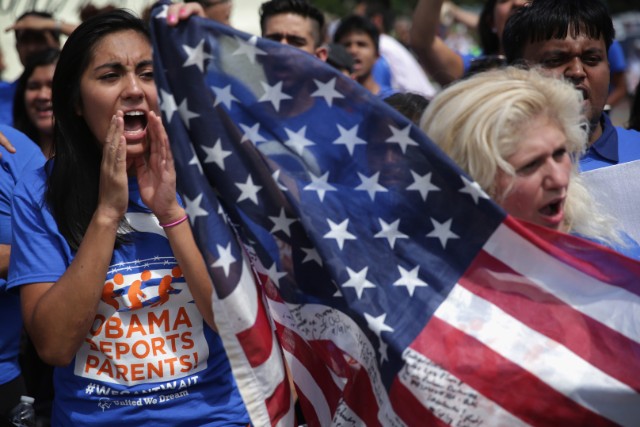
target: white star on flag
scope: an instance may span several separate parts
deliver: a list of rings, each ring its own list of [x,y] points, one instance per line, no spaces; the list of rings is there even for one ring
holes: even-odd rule
[[[395,286],[406,286],[410,296],[412,297],[416,287],[426,287],[429,285],[418,277],[419,265],[411,270],[405,270],[402,266],[398,266],[401,277],[392,284]]]
[[[364,312],[364,316],[367,322],[369,329],[379,338],[381,338],[381,332],[393,332],[394,329],[384,323],[386,319],[386,313],[376,317]]]
[[[215,107],[222,103],[227,109],[231,110],[231,104],[233,101],[240,102],[236,97],[232,95],[231,90],[231,85],[227,85],[227,86],[223,88],[212,86],[211,87],[215,95],[215,100],[213,106]]]
[[[274,233],[280,230],[284,232],[287,236],[291,236],[290,226],[297,221],[296,219],[287,217],[285,213],[285,210],[282,206],[278,217],[272,216],[267,217],[274,223],[274,227],[270,231],[270,233]]]
[[[188,105],[186,97],[180,104],[178,107],[178,111],[187,129],[190,129],[190,125],[189,122],[191,119],[199,117],[199,114],[196,113],[188,110]]]
[[[349,280],[342,284],[342,288],[354,288],[356,292],[358,299],[361,299],[364,289],[369,288],[376,288],[376,286],[365,278],[368,271],[368,267],[363,268],[361,271],[357,272],[354,271],[347,266],[347,273],[349,276]]]
[[[240,124],[240,126],[243,131],[243,136],[240,142],[250,141],[255,145],[260,142],[266,142],[266,139],[259,134],[260,123],[256,123],[250,127],[244,124]]]
[[[269,269],[265,272],[275,285],[279,287],[280,283],[280,279],[286,276],[288,274],[283,272],[278,272],[276,263],[274,262]]]
[[[185,206],[185,210],[190,220],[192,226],[195,224],[195,221],[198,216],[204,216],[204,217],[208,216],[208,212],[200,207],[201,201],[202,203],[203,194],[199,194],[195,199],[191,200],[188,197],[184,196]]]
[[[284,144],[289,147],[295,151],[298,155],[302,155],[305,148],[312,145],[316,145],[312,141],[306,138],[306,131],[307,127],[305,124],[298,132],[294,132],[290,130],[285,128],[285,131],[289,139]]]
[[[221,204],[218,204],[218,207],[217,212],[222,218],[224,222],[228,224],[229,223],[229,219]]]
[[[434,230],[427,234],[427,237],[431,237],[439,239],[442,245],[443,249],[446,248],[446,245],[449,239],[456,239],[460,237],[451,231],[452,218],[442,223],[438,222],[436,219],[431,218],[432,225],[434,226]]]
[[[221,170],[225,170],[224,159],[229,156],[231,156],[232,152],[223,149],[221,139],[218,139],[213,147],[208,147],[204,145],[201,146],[203,150],[206,154],[206,158],[204,160],[204,164],[211,163],[215,163],[219,166]]]
[[[431,183],[431,179],[432,173],[430,172],[423,176],[420,175],[411,170],[411,173],[414,180],[412,184],[407,187],[407,190],[419,191],[423,201],[426,201],[428,195],[430,191],[440,191],[440,188],[436,186]]]
[[[163,5],[161,7],[161,11],[155,16],[155,20],[156,19],[166,20],[167,16],[168,9],[168,5]]]
[[[236,202],[240,202],[244,200],[249,199],[257,205],[258,203],[257,193],[261,190],[262,187],[255,184],[253,182],[251,175],[248,175],[246,183],[238,183],[234,184],[242,191]]]
[[[219,256],[218,260],[217,260],[210,266],[213,268],[219,267],[224,269],[225,276],[229,277],[228,276],[231,264],[236,261],[235,257],[231,254],[231,242],[224,249],[221,245],[216,245]]]
[[[279,178],[281,171],[279,168],[272,173],[272,177],[274,181],[277,185],[280,190],[284,191],[288,191],[288,188],[283,185],[280,181]]]
[[[203,169],[198,157],[193,148],[192,146],[192,148],[193,156],[189,162],[188,165],[193,165],[197,167],[200,174],[202,175],[203,173]]]
[[[387,192],[388,190],[384,187],[378,183],[380,172],[376,172],[373,176],[369,177],[358,172],[358,175],[362,183],[354,189],[359,190],[366,191],[369,195],[369,196],[373,202],[375,197],[376,192]]]
[[[319,265],[322,267],[323,263],[322,259],[319,254],[315,248],[301,248],[304,253],[305,253],[305,257],[302,261],[301,263],[304,263],[314,261]]]
[[[195,64],[202,73],[205,69],[204,62],[208,59],[212,59],[212,56],[208,53],[204,51],[204,45],[205,41],[203,38],[195,48],[185,45],[182,46],[188,57],[182,67],[187,67]]]
[[[315,83],[318,89],[310,95],[313,97],[322,97],[326,101],[329,106],[332,106],[333,98],[345,98],[342,94],[335,89],[336,78],[334,76],[329,82],[325,83],[318,80],[314,79],[314,83]]]
[[[345,240],[354,240],[357,238],[352,234],[347,231],[349,219],[345,219],[342,223],[338,224],[335,223],[329,219],[327,221],[331,230],[322,237],[327,238],[331,238],[336,240],[339,248],[342,250],[344,245]]]
[[[173,115],[178,109],[174,96],[170,93],[160,89],[161,104],[160,107],[162,112],[164,112],[167,122],[167,123],[171,121]]]
[[[478,204],[480,198],[489,199],[489,196],[485,193],[477,182],[468,180],[464,175],[460,175],[464,185],[464,187],[459,190],[459,192],[469,194],[473,199],[475,204]]]
[[[394,248],[395,243],[396,239],[404,238],[408,238],[408,236],[398,230],[400,221],[399,219],[390,224],[388,224],[383,220],[379,218],[379,222],[381,226],[381,231],[374,235],[375,238],[386,238],[392,249]]]
[[[316,177],[316,176],[310,173],[312,182],[303,188],[305,190],[316,191],[320,200],[323,201],[326,191],[336,191],[336,188],[327,182],[329,172],[327,172],[320,177]]]
[[[380,339],[379,342],[380,345],[378,350],[380,354],[380,359],[381,363],[389,360],[388,357],[388,345],[384,340]]]
[[[283,82],[279,80],[279,82],[272,86],[265,82],[260,82],[265,92],[259,99],[258,102],[271,102],[275,110],[279,111],[281,101],[291,99],[293,98],[291,96],[282,92],[282,86]]]
[[[406,150],[408,146],[418,146],[418,143],[411,139],[409,135],[412,125],[410,124],[405,127],[406,128],[400,129],[396,128],[390,124],[389,127],[393,135],[384,142],[391,143],[396,143],[400,145],[402,153],[406,155]]]
[[[340,144],[345,145],[350,155],[353,155],[354,149],[356,145],[365,145],[368,143],[366,141],[358,137],[357,134],[359,127],[360,126],[356,125],[350,129],[346,129],[339,125],[337,125],[340,135],[332,144]]]
[[[236,36],[234,37],[238,43],[238,48],[231,55],[246,55],[251,64],[255,64],[257,55],[267,55],[267,53],[257,47],[258,36],[253,36],[248,40],[246,41]]]

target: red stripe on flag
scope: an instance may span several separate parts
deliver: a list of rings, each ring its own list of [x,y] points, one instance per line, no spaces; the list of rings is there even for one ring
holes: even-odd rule
[[[320,422],[316,413],[313,402],[306,397],[299,388],[296,388],[298,400],[304,416],[304,420],[305,424],[309,427],[323,427]],[[298,425],[302,425],[301,422],[303,420],[296,420]]]
[[[317,344],[317,347],[312,348],[309,343],[293,331],[276,322],[276,330],[281,344],[284,349],[294,355],[302,365],[303,364],[319,388],[321,389],[329,407],[330,412],[334,414],[338,405],[342,392],[332,379],[332,375],[329,369],[329,364],[326,360],[319,357],[319,353],[315,350],[331,343],[323,341]]]
[[[271,396],[267,398],[265,403],[267,408],[272,425],[276,425],[278,421],[291,411],[293,411],[293,405],[291,397],[291,392],[287,377],[286,376],[276,388]]]
[[[344,389],[344,400],[347,405],[363,422],[366,427],[383,426],[378,419],[379,408],[371,384],[370,379],[365,369],[359,369],[353,377],[349,379]]]
[[[640,370],[640,345],[605,325],[577,311],[552,295],[545,291],[498,260],[481,251],[460,281],[460,285],[484,299],[489,301],[530,328],[560,343],[597,368],[632,388],[640,391],[640,379],[637,374]],[[626,359],[624,363],[620,363],[618,355],[637,355]]]
[[[612,426],[616,424],[585,408],[555,390],[527,371],[496,353],[479,341],[452,327],[434,316],[410,346],[421,353],[462,381],[515,416],[532,425],[545,426],[553,425],[574,426]]]
[[[256,318],[255,323],[249,328],[236,334],[239,341],[252,367],[258,366],[264,363],[270,357],[273,350],[273,339],[271,326],[258,292],[258,298]]]
[[[559,233],[548,228],[520,222],[508,215],[503,224],[541,250],[562,262],[600,281],[620,287],[639,295],[637,283],[637,279],[640,275],[640,263],[606,247],[581,238],[563,233]]]
[[[389,392],[390,397],[395,413],[409,426],[420,426],[445,427],[449,425],[440,419],[421,403],[396,377]]]

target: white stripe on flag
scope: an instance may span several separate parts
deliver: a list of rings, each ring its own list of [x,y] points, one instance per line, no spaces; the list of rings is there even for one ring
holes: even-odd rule
[[[370,380],[373,394],[380,409],[377,417],[383,424],[404,425],[391,406],[387,391],[382,381],[377,360],[379,355],[359,326],[350,317],[333,307],[317,304],[293,305],[289,307],[283,304],[270,300],[269,305],[273,320],[297,333],[305,340],[309,342],[316,340],[327,340],[332,342],[345,353],[349,355],[365,369]],[[317,326],[313,327],[305,323],[306,329],[298,328],[298,319],[315,319]],[[323,324],[340,326],[335,328],[324,327]]]
[[[434,315],[450,325],[477,339],[502,356],[528,371],[559,392],[589,409],[623,425],[635,425],[640,416],[640,396],[631,388],[594,367],[559,343],[533,330],[494,305],[470,292],[460,285],[456,285]],[[612,359],[612,363],[620,363]]]
[[[233,310],[229,310],[228,326],[232,328],[231,331],[235,334],[247,330],[255,324],[258,311],[258,296],[252,271],[244,257],[239,262],[243,262],[241,276],[238,284],[231,294],[224,298],[223,302],[228,307],[233,307]]]
[[[331,426],[348,427],[361,427],[366,426],[365,422],[343,401],[341,401],[337,409]],[[382,425],[386,427],[383,423]]]
[[[489,420],[492,427],[523,427],[529,425],[507,411],[495,402],[487,398],[477,391],[422,354],[409,347],[402,353],[405,364],[398,374],[398,379],[422,405],[443,421],[453,426],[466,425],[470,419]],[[473,405],[465,402],[469,396],[473,396]],[[455,392],[451,392],[453,387]]]
[[[640,343],[640,314],[637,309],[640,305],[640,297],[623,289],[601,282],[593,277],[571,268],[554,257],[541,250],[502,223],[485,245],[484,250],[516,271],[577,310],[617,331],[632,340]],[[605,300],[602,295],[608,295]]]

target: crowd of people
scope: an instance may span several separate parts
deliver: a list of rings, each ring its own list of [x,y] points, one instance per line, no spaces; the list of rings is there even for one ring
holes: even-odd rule
[[[176,176],[169,140],[162,123],[153,70],[151,37],[145,19],[111,6],[86,8],[79,26],[62,22],[46,11],[27,12],[11,27],[24,71],[15,82],[0,85],[0,262],[0,317],[6,326],[0,337],[0,418],[7,419],[22,395],[34,395],[39,405],[39,425],[147,425],[250,425],[249,419],[216,328],[211,301],[211,279],[192,234],[184,204],[176,190]],[[611,15],[600,0],[487,0],[478,19],[468,18],[480,41],[482,53],[476,57],[455,51],[440,38],[442,0],[418,0],[407,37],[400,42],[390,35],[395,25],[389,0],[357,0],[353,13],[331,23],[324,12],[305,0],[267,0],[257,13],[262,37],[297,48],[334,67],[413,121],[506,212],[524,221],[591,240],[640,260],[640,246],[583,181],[581,173],[640,160],[640,90],[636,90],[627,127],[613,126],[607,110],[629,94],[619,92],[620,68],[612,66],[617,50]],[[88,390],[100,383],[99,375],[110,375],[120,394],[153,396],[159,386],[145,377],[144,370],[171,370],[171,379],[192,381],[189,402],[177,399],[160,407],[123,406],[116,411],[101,412]],[[195,14],[230,26],[232,0],[200,0],[171,5],[165,16],[169,26],[186,25]],[[135,372],[124,371],[109,360],[128,360],[131,367],[145,353],[174,351],[177,363],[170,366],[146,366]],[[120,265],[140,276],[130,288],[126,308],[114,287],[123,283]],[[161,338],[144,330],[170,322],[179,325],[176,336]],[[112,346],[95,345],[94,337],[115,337],[119,331],[127,340],[112,339]],[[165,299],[178,288],[185,297]],[[612,174],[610,187],[619,185]]]

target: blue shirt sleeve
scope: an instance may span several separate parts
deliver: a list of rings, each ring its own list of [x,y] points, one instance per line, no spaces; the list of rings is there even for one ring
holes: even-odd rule
[[[18,131],[10,127],[1,125],[0,130],[14,146],[16,149],[16,153],[10,153],[0,146],[0,195],[0,244],[11,244],[12,233],[11,214],[12,199],[15,187],[18,181],[29,171],[36,169],[44,164],[45,159],[38,146],[25,135]],[[0,289],[4,288],[6,281],[0,277]]]
[[[374,78],[377,83],[383,89],[391,88],[391,70],[389,65],[385,58],[380,56],[374,65],[372,72]]]
[[[12,211],[12,251],[10,261],[8,290],[26,284],[44,282],[55,282],[64,273],[72,258],[71,251],[63,236],[59,233],[56,223],[44,202],[45,179],[46,175],[43,167],[21,180],[15,190]]]
[[[614,40],[610,47],[608,51],[608,59],[610,66],[610,70],[611,74],[625,71],[627,67],[625,56],[622,47],[618,41]]]

